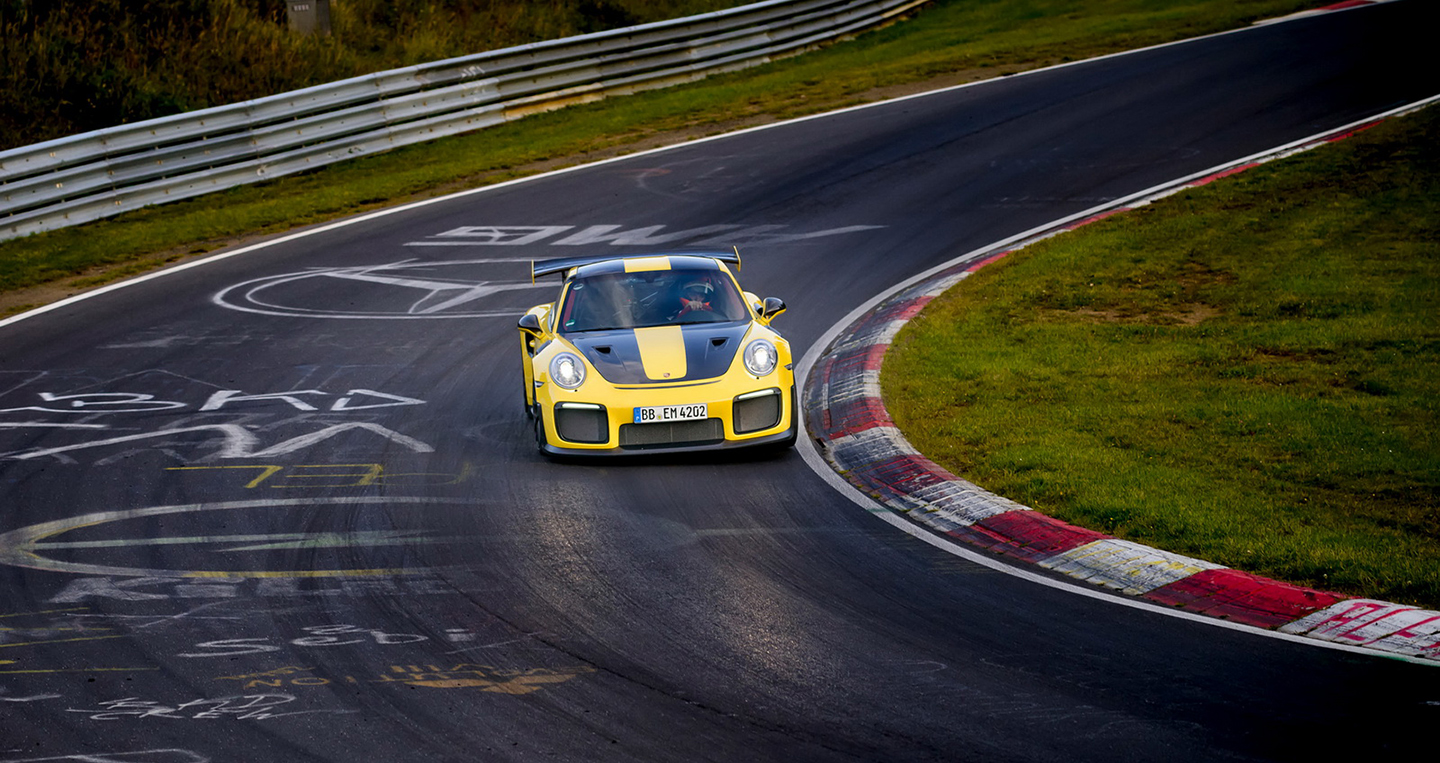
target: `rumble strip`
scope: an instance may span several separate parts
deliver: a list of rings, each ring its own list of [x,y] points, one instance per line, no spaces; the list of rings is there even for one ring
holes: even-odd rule
[[[1412,111],[1438,99],[1431,99],[1128,197],[970,253],[907,282],[856,310],[817,342],[802,363],[804,424],[826,465],[881,508],[875,510],[919,537],[915,526],[929,529],[929,542],[985,564],[986,558],[938,541],[935,536],[1020,562],[1018,575],[1029,565],[1131,597],[1130,601],[1278,633],[1379,652],[1427,664],[1440,664],[1440,612],[1305,588],[1142,545],[1063,523],[956,477],[915,450],[891,421],[881,398],[879,372],[886,351],[898,331],[938,295],[981,268],[1033,242],[1290,154],[1347,137],[1392,116]],[[803,454],[816,467],[814,453]]]

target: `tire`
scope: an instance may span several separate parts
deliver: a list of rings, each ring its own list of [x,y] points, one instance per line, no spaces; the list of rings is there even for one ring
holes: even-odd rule
[[[542,455],[549,456],[544,448],[546,441],[543,415],[538,415],[538,411],[532,411],[531,414],[537,451]]]

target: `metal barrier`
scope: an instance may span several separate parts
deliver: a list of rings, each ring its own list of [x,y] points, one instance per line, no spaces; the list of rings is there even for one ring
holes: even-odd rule
[[[274,178],[389,149],[482,128],[565,105],[696,80],[715,73],[757,65],[881,24],[927,0],[771,0],[719,12],[510,48],[374,74],[254,100],[100,130],[0,152],[0,240],[95,220],[138,208]]]

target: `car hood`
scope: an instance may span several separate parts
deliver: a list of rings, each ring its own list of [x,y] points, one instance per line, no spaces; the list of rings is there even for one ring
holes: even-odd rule
[[[564,339],[574,346],[607,381],[615,385],[662,384],[717,378],[727,372],[751,324],[747,321],[737,322],[689,324],[648,328],[598,331],[564,335]]]

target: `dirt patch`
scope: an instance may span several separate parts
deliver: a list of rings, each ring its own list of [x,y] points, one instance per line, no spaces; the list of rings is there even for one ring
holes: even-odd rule
[[[1073,310],[1046,310],[1045,315],[1079,319],[1087,322],[1101,324],[1126,324],[1195,326],[1223,314],[1220,310],[1212,306],[1200,304],[1178,305],[1169,310],[1143,313],[1134,311],[1081,309]]]

